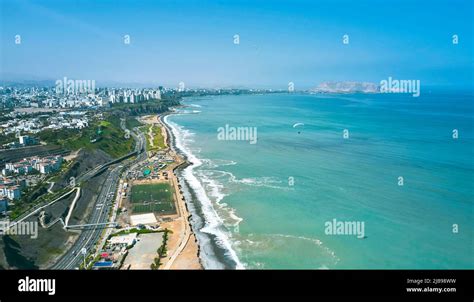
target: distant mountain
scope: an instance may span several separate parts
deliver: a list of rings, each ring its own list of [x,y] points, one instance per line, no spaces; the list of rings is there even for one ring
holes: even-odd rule
[[[0,86],[22,87],[43,86],[54,86],[55,81],[53,79],[37,77],[37,76],[26,74],[21,74],[7,73],[0,71]]]
[[[379,85],[374,83],[368,82],[322,82],[317,87],[310,90],[311,92],[320,93],[378,93],[380,90]]]

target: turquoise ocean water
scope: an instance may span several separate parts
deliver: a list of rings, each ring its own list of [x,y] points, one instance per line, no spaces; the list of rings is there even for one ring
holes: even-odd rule
[[[196,194],[193,202],[202,206],[204,224],[200,228],[203,233],[215,234],[214,239],[240,267],[256,268],[474,268],[473,221],[474,153],[474,110],[472,93],[426,92],[417,98],[402,94],[309,95],[305,94],[274,94],[204,97],[186,99],[178,114],[166,117],[177,137],[177,144],[195,165],[186,169],[182,175],[189,181]],[[245,141],[217,140],[218,128],[227,125],[237,127],[256,127],[258,138],[256,145]],[[349,235],[326,235],[324,223],[334,220],[364,222],[365,239]],[[453,129],[458,129],[459,139],[453,139]],[[399,177],[403,177],[403,186],[399,186]],[[343,136],[345,128],[348,132],[348,139]],[[305,124],[293,128],[295,123]]]

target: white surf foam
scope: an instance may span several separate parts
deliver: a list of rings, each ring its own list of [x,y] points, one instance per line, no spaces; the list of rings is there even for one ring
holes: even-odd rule
[[[237,163],[237,162],[232,160],[218,159],[201,159],[202,163],[203,161],[203,166],[204,166],[209,169],[214,169],[223,166],[227,166],[236,165]]]
[[[289,186],[284,182],[274,177],[266,177],[246,178],[238,179],[233,173],[226,171],[216,170],[212,171],[221,175],[220,176],[228,176],[228,182],[241,184],[249,186],[260,187],[264,187],[273,189],[288,190],[293,190],[293,188]]]
[[[244,237],[240,243],[246,247],[246,249],[259,250],[265,250],[270,248],[270,245],[273,245],[278,238],[288,239],[293,240],[301,240],[306,241],[317,246],[322,251],[329,256],[329,259],[331,259],[331,265],[336,265],[340,260],[338,256],[331,249],[324,245],[322,241],[316,238],[311,238],[302,236],[298,236],[285,234],[257,234],[251,233]],[[327,268],[329,264],[323,264],[317,269],[322,269]],[[274,246],[271,247],[274,248]]]
[[[311,242],[319,246],[328,254],[332,257],[336,265],[340,260],[336,255],[335,252],[330,249],[326,246],[325,246],[321,240],[314,238],[310,238],[302,236],[298,236],[283,234],[271,234],[268,236],[272,236],[285,238],[302,240]]]
[[[169,121],[167,116],[164,117],[164,122],[169,125],[174,135],[176,147],[187,156],[188,160],[193,164],[183,170],[183,175],[195,193],[201,204],[205,221],[205,226],[199,231],[214,235],[216,238],[216,243],[225,249],[227,254],[236,264],[236,269],[244,269],[244,265],[240,261],[236,253],[233,249],[228,236],[226,233],[223,220],[219,216],[213,206],[213,205],[204,188],[193,172],[195,168],[202,165],[202,161],[193,154],[187,146],[186,141],[193,134],[175,123]]]
[[[199,177],[199,178],[209,189],[208,191],[212,198],[213,196],[216,203],[219,204],[227,195],[222,192],[223,187],[224,186],[217,181],[209,177],[209,173],[205,173],[210,171],[202,170],[196,172]]]

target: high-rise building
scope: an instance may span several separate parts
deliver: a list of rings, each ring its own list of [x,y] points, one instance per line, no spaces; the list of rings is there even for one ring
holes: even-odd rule
[[[8,207],[8,201],[9,200],[0,198],[0,213],[3,212],[7,211]]]

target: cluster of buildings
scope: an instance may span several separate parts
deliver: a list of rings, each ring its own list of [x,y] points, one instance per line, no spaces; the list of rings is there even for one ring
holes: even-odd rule
[[[82,129],[88,127],[89,121],[85,111],[70,111],[68,112],[60,112],[59,114],[52,116],[47,119],[48,123],[49,124],[42,129],[53,129],[55,130],[64,128],[71,129]]]
[[[5,177],[0,177],[0,213],[5,212],[8,207],[8,201],[18,199],[21,197],[21,191],[26,185],[26,180],[13,179]]]
[[[5,168],[1,170],[4,176],[15,174],[28,174],[34,171],[37,171],[42,174],[47,174],[59,170],[63,161],[63,157],[58,155],[54,156],[49,156],[41,158],[37,157],[24,158],[23,160],[13,163],[6,163]]]
[[[0,87],[0,108],[13,108],[17,107],[28,108],[83,108],[83,109],[106,106],[116,103],[136,103],[153,100],[160,100],[164,94],[173,95],[178,94],[182,96],[234,95],[243,94],[256,94],[265,93],[284,92],[288,91],[287,88],[278,90],[266,89],[249,89],[217,88],[213,89],[193,88],[192,89],[186,88],[183,82],[178,83],[176,88],[165,88],[161,86],[154,88],[124,88],[96,87],[94,80],[73,80],[65,78],[56,81],[56,87],[52,85],[48,87],[17,87]]]
[[[168,180],[167,172],[162,170],[168,165],[174,162],[173,156],[172,157],[164,151],[158,151],[154,156],[143,162],[134,166],[135,167],[127,172],[126,178],[130,180],[156,179],[160,179],[160,177],[164,177],[165,180]]]
[[[63,161],[62,156],[50,156],[42,158],[34,157],[27,158],[15,163],[6,163],[5,167],[2,171],[3,176],[0,177],[0,214],[7,212],[9,201],[20,199],[22,195],[22,191],[27,185],[27,180],[23,177],[18,177],[21,175],[25,175],[34,171],[36,171],[42,174],[47,174],[59,170]]]
[[[111,103],[136,103],[153,100],[161,100],[162,87],[158,89],[135,89],[131,90],[131,89],[126,90],[122,89],[116,89],[108,90],[104,93],[107,97],[107,101]]]
[[[0,132],[5,134],[26,132],[31,133],[36,133],[40,132],[43,126],[43,122],[40,121],[38,117],[32,118],[28,118],[22,117],[22,114],[10,113],[4,116],[10,119],[7,121],[0,124]]]
[[[94,84],[90,89],[66,89],[67,83],[63,90],[56,87],[26,87],[22,88],[14,87],[0,87],[0,108],[54,108],[58,109],[65,108],[90,108],[107,106],[111,103],[137,103],[152,100],[160,100],[163,92],[163,87],[153,88],[138,88],[134,89],[126,88],[96,88]]]
[[[93,269],[99,270],[102,269],[119,269],[124,259],[127,255],[129,250],[137,241],[137,232],[125,234],[123,235],[111,236],[106,242],[106,244],[100,254],[100,259],[93,265]]]
[[[33,137],[26,135],[20,136],[22,135],[18,136],[18,141],[11,142],[3,145],[4,148],[17,148],[29,146],[36,145],[39,143],[37,139]]]
[[[16,134],[17,140],[2,145],[2,148],[8,149],[24,147],[39,144],[39,141],[31,135],[19,135],[23,133],[35,134],[48,129],[56,130],[61,129],[82,129],[88,127],[89,123],[89,119],[86,111],[63,111],[47,114],[43,114],[33,118],[22,117],[22,114],[17,114],[13,112],[6,115],[10,119],[4,123],[0,123],[0,134],[8,135],[11,134]]]

